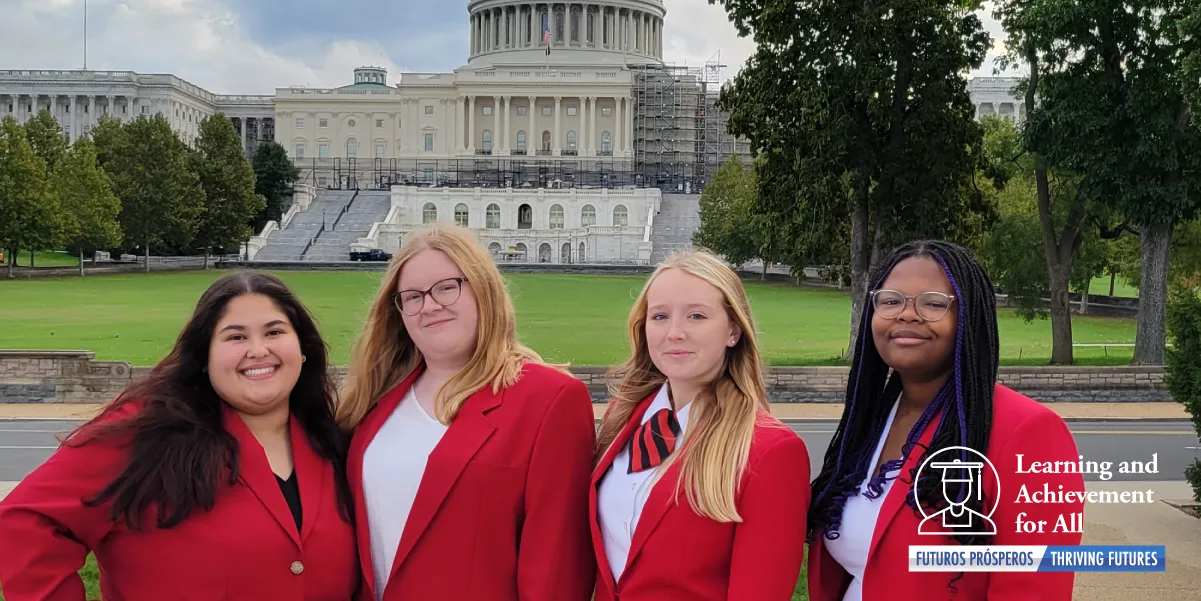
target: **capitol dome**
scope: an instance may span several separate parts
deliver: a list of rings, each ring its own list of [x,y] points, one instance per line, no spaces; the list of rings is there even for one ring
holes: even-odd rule
[[[517,0],[469,0],[471,43],[469,65],[475,67],[498,65],[535,65],[539,64],[604,65],[662,62],[662,32],[666,10],[662,0],[600,0],[592,2],[542,3]],[[551,36],[549,57],[543,36],[548,30]]]

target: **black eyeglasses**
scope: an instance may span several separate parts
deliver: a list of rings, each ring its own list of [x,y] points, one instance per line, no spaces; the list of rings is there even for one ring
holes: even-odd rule
[[[430,296],[435,302],[442,306],[448,306],[454,304],[460,298],[462,283],[467,282],[466,278],[455,277],[442,280],[425,290],[405,290],[393,295],[393,303],[402,314],[412,316],[420,313],[424,305],[426,295]]]
[[[915,311],[920,318],[926,321],[938,321],[945,316],[956,297],[939,292],[926,292],[913,297],[908,297],[895,290],[876,290],[871,293],[871,298],[874,311],[882,317],[890,319],[899,317],[904,311],[910,300],[914,303]]]

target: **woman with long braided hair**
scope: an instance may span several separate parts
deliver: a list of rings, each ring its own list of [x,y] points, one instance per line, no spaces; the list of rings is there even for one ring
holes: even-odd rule
[[[1082,538],[1070,520],[1083,512],[1083,503],[1031,504],[1021,492],[1084,491],[1083,477],[1079,473],[1029,474],[1018,468],[1036,461],[1078,462],[1077,447],[1063,419],[1036,401],[998,384],[998,338],[995,291],[987,274],[967,249],[944,241],[918,241],[898,248],[873,267],[848,382],[844,411],[813,485],[809,519],[809,588],[812,601],[935,600],[1058,601],[1072,599],[1073,573],[965,572],[962,566],[948,565],[937,571],[910,571],[909,545],[1076,545]],[[937,469],[954,461],[983,464],[973,477],[965,468]]]

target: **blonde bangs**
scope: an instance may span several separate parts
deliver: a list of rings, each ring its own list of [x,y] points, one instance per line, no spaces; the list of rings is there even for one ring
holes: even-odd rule
[[[409,235],[395,255],[383,279],[363,329],[356,341],[344,388],[340,396],[336,417],[340,426],[349,430],[357,425],[378,399],[409,375],[422,363],[423,358],[405,330],[402,318],[391,302],[404,263],[424,250],[437,250],[445,253],[462,271],[477,300],[479,325],[476,348],[467,365],[441,387],[435,397],[437,419],[448,426],[471,395],[489,385],[495,393],[519,380],[523,362],[546,364],[537,353],[517,341],[515,308],[499,269],[471,231],[461,226],[442,222]]]
[[[683,444],[665,462],[661,474],[675,461],[681,461],[680,477],[676,485],[676,495],[683,491],[693,511],[720,522],[740,522],[736,501],[739,485],[746,467],[759,409],[768,410],[766,389],[755,329],[744,287],[736,273],[716,257],[700,251],[677,252],[661,264],[648,279],[631,310],[628,325],[631,353],[628,359],[612,370],[611,399],[598,436],[598,459],[613,444],[641,401],[666,382],[666,378],[653,364],[645,339],[646,295],[651,284],[665,269],[678,268],[711,284],[722,293],[729,318],[742,329],[738,343],[728,350],[721,374],[701,397],[694,400]]]

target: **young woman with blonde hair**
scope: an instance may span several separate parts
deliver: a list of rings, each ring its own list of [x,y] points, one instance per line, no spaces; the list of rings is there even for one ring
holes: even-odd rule
[[[438,223],[426,231],[410,234],[391,262],[356,344],[337,413],[339,424],[354,431],[346,467],[354,499],[364,598],[376,601],[435,599],[442,601],[588,601],[595,576],[595,563],[588,543],[587,496],[595,437],[590,395],[582,382],[568,373],[544,364],[537,353],[517,342],[515,309],[494,261],[466,228]]]
[[[670,598],[697,601],[788,601],[794,592],[803,559],[809,489],[809,455],[801,439],[769,413],[755,329],[745,291],[736,273],[720,260],[701,251],[673,255],[652,274],[633,306],[628,323],[632,354],[616,371],[611,401],[603,419],[598,440],[601,457],[593,475],[590,502],[592,537],[599,569],[595,601],[657,601]]]

